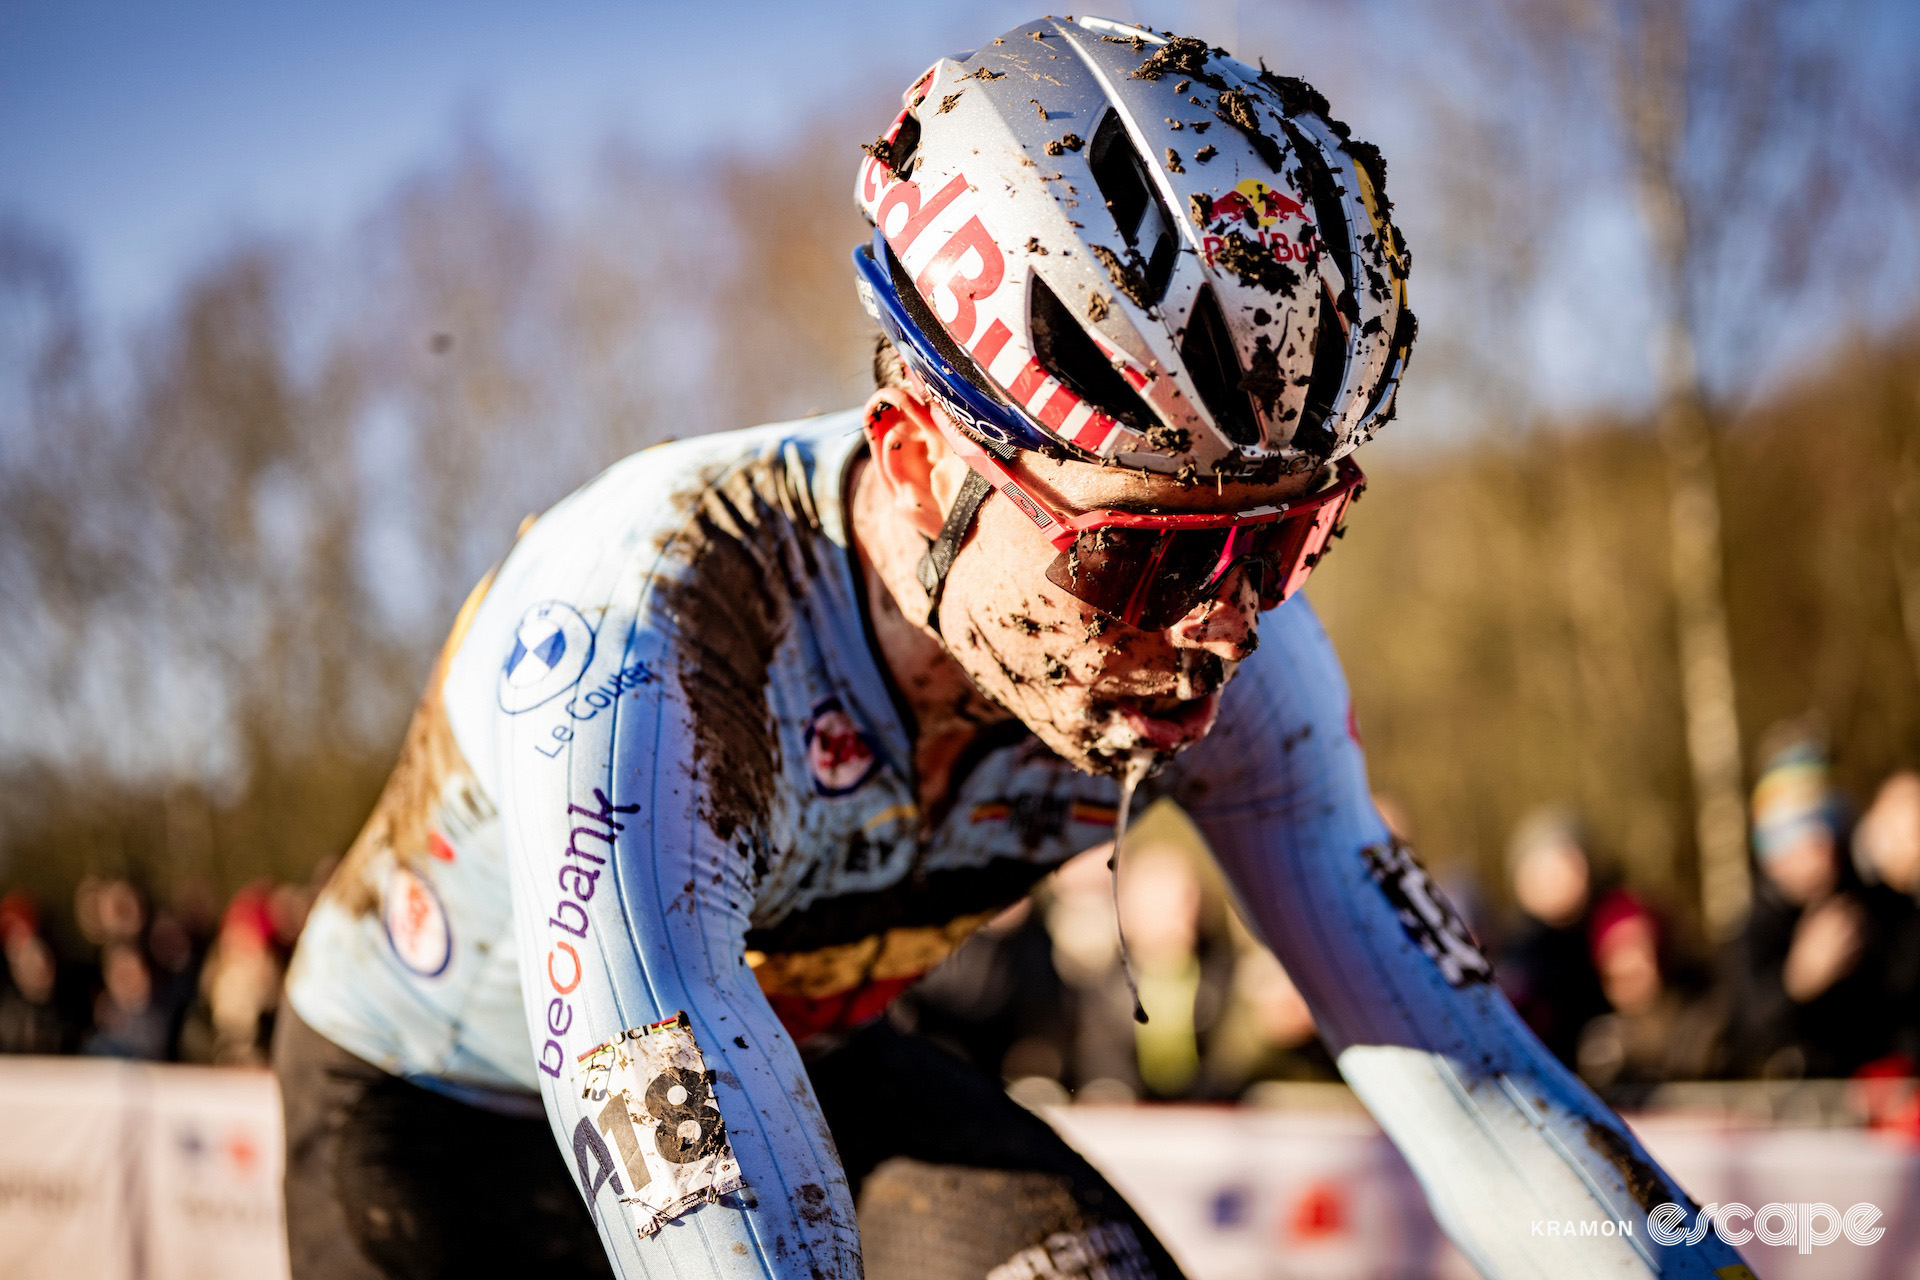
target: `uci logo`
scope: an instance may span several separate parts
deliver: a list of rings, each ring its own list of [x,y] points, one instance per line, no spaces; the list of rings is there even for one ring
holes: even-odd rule
[[[534,605],[520,620],[498,679],[498,704],[505,713],[516,714],[529,711],[578,684],[592,660],[595,642],[593,630],[578,611],[564,602],[550,601]]]

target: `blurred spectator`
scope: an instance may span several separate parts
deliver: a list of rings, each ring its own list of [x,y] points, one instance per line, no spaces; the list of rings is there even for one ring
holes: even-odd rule
[[[170,1055],[170,1012],[157,1001],[152,971],[138,946],[128,941],[112,941],[103,950],[101,964],[103,986],[94,1003],[94,1026],[82,1046],[85,1054],[164,1061]]]
[[[1052,945],[1054,966],[1069,994],[1069,1064],[1066,1078],[1087,1101],[1126,1101],[1138,1096],[1134,1075],[1131,1003],[1120,977],[1115,914],[1106,862],[1112,851],[1110,844],[1086,851],[1060,867],[1051,878],[1045,922]]]
[[[1208,1065],[1212,1096],[1236,1097],[1260,1082],[1331,1082],[1340,1079],[1336,1066],[1318,1036],[1316,1024],[1304,998],[1276,957],[1267,949],[1250,939],[1241,951],[1234,970],[1229,1008],[1215,1041]]]
[[[1824,747],[1812,736],[1799,736],[1770,754],[1752,798],[1753,841],[1762,874],[1748,921],[1724,956],[1724,979],[1729,997],[1731,1065],[1736,1074],[1781,1078],[1846,1075],[1887,1051],[1892,1038],[1873,951],[1877,932],[1849,863],[1840,857],[1845,813],[1830,780]]]
[[[1523,917],[1496,963],[1497,980],[1520,1014],[1551,1052],[1570,1067],[1577,1065],[1581,1033],[1587,1022],[1609,1009],[1595,965],[1590,926],[1593,870],[1580,830],[1571,815],[1559,810],[1542,810],[1519,825],[1510,844],[1508,863],[1514,895]]]
[[[1920,774],[1905,769],[1887,778],[1855,830],[1854,863],[1864,880],[1875,887],[1868,890],[1867,902],[1882,949],[1879,971],[1886,1004],[1883,1015],[1892,1026],[1892,1050],[1899,1061],[1884,1063],[1886,1071],[1912,1075],[1920,1073]]]
[[[1656,915],[1627,890],[1615,890],[1603,896],[1590,914],[1589,935],[1593,963],[1608,1010],[1588,1021],[1578,1037],[1577,1062],[1580,1075],[1596,1088],[1653,1085],[1666,1080],[1699,1078],[1710,1073],[1716,1047],[1717,1019],[1712,1008],[1690,998],[1694,994],[1675,981],[1664,928]]]
[[[932,1039],[990,1074],[998,1073],[1010,1083],[1026,1079],[1061,1080],[1065,1074],[1069,1050],[1064,990],[1053,965],[1052,945],[1030,898],[1001,913],[892,1006],[890,1017],[900,1029]]]
[[[1124,926],[1148,1022],[1137,1024],[1119,956],[1115,906],[1107,864],[1112,846],[1103,844],[1066,863],[1051,880],[1045,919],[1072,1024],[1067,1078],[1081,1101],[1116,1102],[1142,1097],[1171,1098],[1210,1095],[1212,1073],[1203,1071],[1214,1030],[1226,1006],[1233,972],[1234,948],[1227,932],[1224,904],[1205,882],[1197,853],[1175,844],[1146,841],[1129,845],[1123,861],[1118,915]]]
[[[1174,845],[1160,844],[1129,851],[1122,879],[1119,908],[1147,1021],[1134,1024],[1135,1074],[1145,1094],[1162,1099],[1188,1096],[1199,1082],[1203,1046],[1222,1013],[1233,968],[1232,950],[1204,931],[1206,896],[1193,856]]]
[[[54,953],[40,932],[37,912],[23,893],[15,892],[0,900],[0,955],[4,955],[6,984],[0,991],[0,1053],[53,1054],[70,1048],[70,1023],[56,1002],[58,970]]]
[[[21,890],[0,897],[0,1053],[80,1052],[94,1055],[252,1065],[264,1063],[287,960],[303,926],[316,889],[332,866],[328,861],[304,884],[258,882],[239,891],[222,913],[212,889],[200,879],[180,882],[166,905],[155,905],[137,882],[126,877],[88,874],[75,887],[72,918],[86,957],[63,959],[30,898]]]
[[[1854,845],[1857,865],[1868,878],[1885,884],[1912,897],[1920,898],[1920,773],[1904,769],[1887,778],[1856,828]]]
[[[274,1015],[279,1003],[285,959],[276,944],[292,917],[284,913],[277,924],[271,889],[261,882],[240,890],[229,905],[200,975],[200,998],[182,1034],[182,1057],[218,1065],[266,1065]]]

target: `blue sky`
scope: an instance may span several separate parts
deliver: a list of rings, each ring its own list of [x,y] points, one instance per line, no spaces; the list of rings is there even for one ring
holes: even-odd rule
[[[1028,15],[1029,4],[837,4],[796,18],[797,6],[750,1],[723,5],[665,5],[566,0],[536,6],[477,0],[461,3],[258,4],[219,0],[153,6],[112,0],[31,0],[0,4],[0,206],[59,236],[78,252],[93,300],[106,318],[126,318],[156,306],[187,265],[238,228],[324,234],[343,228],[405,170],[440,150],[462,124],[486,128],[558,198],[583,179],[591,149],[618,131],[662,150],[690,152],[728,143],[773,144],[799,121],[833,106],[848,84],[901,83],[948,45],[1004,30]]]
[[[586,191],[596,148],[621,134],[654,151],[690,155],[730,146],[774,146],[818,115],[902,85],[938,53],[958,51],[1033,16],[1032,0],[921,0],[903,5],[854,0],[804,6],[758,0],[676,5],[590,0],[428,2],[341,0],[324,5],[194,0],[158,5],[118,0],[0,0],[0,214],[19,215],[73,249],[94,315],[114,333],[156,312],[186,272],[242,231],[329,241],[343,235],[401,176],[443,153],[462,129],[479,129],[531,173],[544,198],[561,206]],[[1445,11],[1373,0],[1343,4],[1242,0],[1104,1],[1104,13],[1188,31],[1314,79],[1399,168],[1444,162],[1444,140],[1424,135],[1418,96],[1405,88],[1410,67],[1432,78],[1445,42],[1412,15]],[[1646,380],[1636,360],[1599,359],[1592,317],[1613,312],[1611,342],[1635,345],[1631,290],[1616,266],[1636,231],[1624,191],[1573,223],[1580,237],[1540,299],[1533,365],[1564,400],[1618,399]],[[1881,65],[1914,66],[1920,7],[1909,0],[1859,0],[1859,46]],[[1617,307],[1592,300],[1623,289]]]

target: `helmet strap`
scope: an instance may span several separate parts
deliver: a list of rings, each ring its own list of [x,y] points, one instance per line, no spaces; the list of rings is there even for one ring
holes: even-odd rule
[[[938,611],[946,577],[983,501],[992,490],[987,480],[974,470],[970,468],[938,535],[930,544],[917,566],[916,578],[929,597],[927,625],[940,635]]]

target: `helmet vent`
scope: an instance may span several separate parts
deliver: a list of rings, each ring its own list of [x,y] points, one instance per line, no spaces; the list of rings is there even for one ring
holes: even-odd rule
[[[1155,415],[1039,275],[1032,278],[1029,306],[1029,321],[1035,356],[1043,367],[1093,408],[1143,433],[1158,423]]]
[[[1179,249],[1173,231],[1174,224],[1118,113],[1108,110],[1096,130],[1089,148],[1089,163],[1095,181],[1124,238],[1137,253],[1145,250],[1143,305],[1150,306],[1164,296]]]
[[[1306,185],[1314,210],[1323,251],[1332,256],[1346,282],[1338,298],[1324,297],[1319,312],[1309,384],[1301,418],[1292,438],[1293,447],[1325,458],[1338,443],[1329,421],[1346,373],[1348,350],[1347,326],[1340,323],[1343,314],[1353,323],[1359,319],[1352,286],[1356,273],[1345,212],[1336,189],[1336,179],[1316,145],[1290,120],[1286,124],[1295,152],[1306,171]]]
[[[1342,312],[1351,318],[1358,315],[1352,292],[1352,282],[1355,276],[1346,212],[1341,204],[1335,178],[1318,149],[1291,121],[1286,121],[1286,127],[1294,144],[1293,150],[1306,170],[1306,186],[1314,211],[1317,232],[1323,243],[1323,250],[1332,255],[1347,283],[1337,304]]]
[[[917,115],[908,112],[900,125],[892,145],[890,167],[897,178],[904,179],[910,178],[918,156],[921,128]]]
[[[1238,446],[1256,446],[1262,438],[1250,394],[1241,387],[1243,376],[1226,323],[1210,287],[1202,287],[1195,300],[1181,347],[1181,358],[1201,397],[1221,433]]]
[[[1337,442],[1328,422],[1345,373],[1347,350],[1347,337],[1336,313],[1334,301],[1324,297],[1320,307],[1307,393],[1300,420],[1291,441],[1295,448],[1323,458],[1330,454]]]

